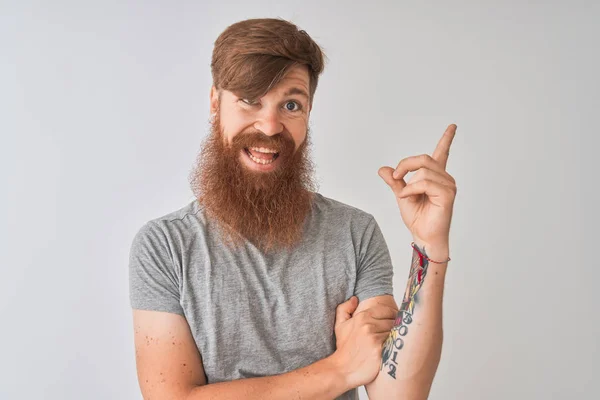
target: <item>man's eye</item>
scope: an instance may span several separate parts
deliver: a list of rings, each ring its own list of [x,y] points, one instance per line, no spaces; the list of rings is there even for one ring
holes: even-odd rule
[[[248,99],[242,98],[243,99],[239,99],[243,102],[249,105],[255,105],[259,103],[255,102],[254,102]]]
[[[286,110],[291,111],[300,111],[302,108],[301,104],[300,104],[295,101],[288,101],[285,106]],[[297,105],[297,109],[290,109],[288,106],[289,104],[293,104]]]
[[[287,111],[296,112],[301,110],[302,109],[302,105],[296,101],[287,101],[284,106]],[[249,100],[249,99],[245,98],[241,98],[238,100],[250,106],[255,106],[259,104],[259,102]],[[292,103],[292,107],[288,106]],[[293,105],[297,105],[295,109]]]

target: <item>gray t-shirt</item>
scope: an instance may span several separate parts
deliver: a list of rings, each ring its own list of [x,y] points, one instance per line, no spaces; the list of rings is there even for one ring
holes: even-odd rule
[[[393,293],[392,283],[393,271],[389,250],[377,223],[371,214],[316,193],[306,224],[306,232],[299,246],[292,252],[263,253],[249,242],[237,251],[230,250],[220,239],[200,204],[195,200],[178,210],[147,222],[135,235],[130,251],[129,266],[130,303],[132,308],[177,313],[186,318],[201,356],[208,383],[280,374],[311,364],[332,354],[335,350],[334,324],[336,307],[355,294],[361,301],[370,297]],[[359,398],[354,389],[337,398],[346,400]]]

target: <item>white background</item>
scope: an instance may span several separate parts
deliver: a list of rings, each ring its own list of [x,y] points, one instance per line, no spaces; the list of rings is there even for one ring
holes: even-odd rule
[[[187,177],[208,127],[211,50],[215,39],[229,24],[251,17],[284,17],[307,31],[322,47],[329,60],[320,81],[311,118],[313,146],[321,193],[374,214],[382,229],[394,260],[396,298],[402,295],[411,259],[410,235],[401,220],[393,194],[376,172],[381,165],[395,166],[403,157],[431,152],[448,123],[459,125],[447,166],[458,187],[450,239],[451,253],[444,303],[444,349],[430,399],[600,399],[598,351],[599,318],[598,167],[600,9],[597,2],[441,1],[252,1],[0,1],[0,314],[0,399],[141,399],[136,378],[127,266],[128,252],[134,233],[148,220],[181,207],[193,199]]]

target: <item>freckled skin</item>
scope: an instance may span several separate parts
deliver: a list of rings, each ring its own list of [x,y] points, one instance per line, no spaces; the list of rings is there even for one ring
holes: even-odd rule
[[[190,389],[190,385],[200,385],[206,382],[203,372],[191,366],[201,365],[201,359],[190,332],[188,324],[182,316],[172,314],[141,310],[133,310],[138,326],[136,338],[136,363],[138,371],[138,376],[144,399],[184,398]],[[166,393],[173,394],[166,397]],[[165,328],[169,324],[169,329]]]

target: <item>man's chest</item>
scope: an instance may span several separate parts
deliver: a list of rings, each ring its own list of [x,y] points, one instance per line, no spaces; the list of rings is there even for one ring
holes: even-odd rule
[[[335,318],[335,308],[353,294],[356,277],[355,258],[351,252],[341,248],[336,251],[318,252],[305,252],[270,258],[248,257],[243,254],[214,254],[184,266],[184,278],[181,299],[186,315],[202,357],[207,376],[215,381],[276,374],[292,370],[316,361],[332,353],[335,348],[333,329]]]

